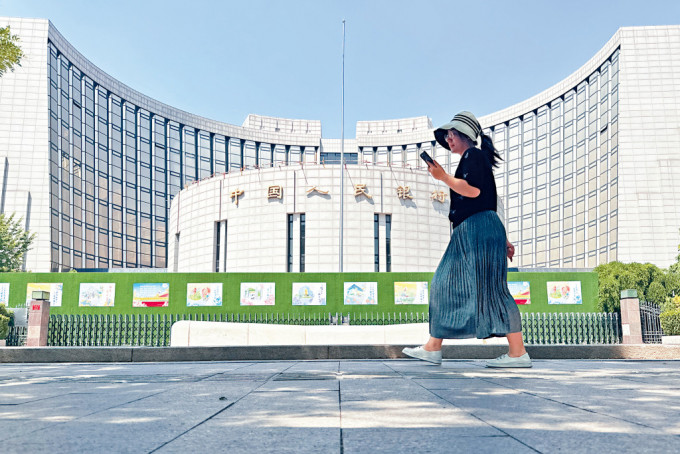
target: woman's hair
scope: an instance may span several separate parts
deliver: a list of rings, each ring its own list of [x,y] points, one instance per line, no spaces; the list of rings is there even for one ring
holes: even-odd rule
[[[492,166],[494,168],[498,167],[498,163],[503,159],[496,149],[490,136],[487,135],[480,131],[481,145],[480,149],[484,152]],[[460,132],[455,129],[451,130],[459,137],[468,142],[468,146],[472,147],[476,146],[476,141],[467,136],[467,135]]]
[[[493,168],[498,167],[498,163],[503,159],[496,149],[490,136],[487,135],[480,131],[481,145],[481,149],[486,155]]]

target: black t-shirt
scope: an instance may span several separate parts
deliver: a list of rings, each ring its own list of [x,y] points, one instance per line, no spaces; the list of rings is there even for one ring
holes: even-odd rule
[[[466,219],[474,214],[484,211],[490,210],[495,212],[497,209],[497,191],[491,162],[488,159],[484,152],[477,148],[470,148],[462,155],[454,176],[456,178],[463,179],[470,185],[480,190],[479,196],[472,198],[462,196],[451,189],[450,192],[451,200],[449,218],[455,228],[459,225]]]

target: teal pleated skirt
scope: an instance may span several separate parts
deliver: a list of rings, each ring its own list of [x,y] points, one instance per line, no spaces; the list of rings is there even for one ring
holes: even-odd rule
[[[433,277],[429,301],[429,324],[431,336],[437,338],[488,338],[521,331],[521,320],[519,310],[507,286],[506,232],[496,212],[492,211],[484,211],[469,217],[454,229],[449,244]]]

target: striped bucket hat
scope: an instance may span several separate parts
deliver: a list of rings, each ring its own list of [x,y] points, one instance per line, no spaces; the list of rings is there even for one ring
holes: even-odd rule
[[[482,128],[475,116],[471,112],[463,111],[454,116],[451,121],[441,126],[434,131],[435,138],[440,145],[446,149],[450,149],[446,139],[449,130],[454,129],[468,137],[475,143],[482,129]]]

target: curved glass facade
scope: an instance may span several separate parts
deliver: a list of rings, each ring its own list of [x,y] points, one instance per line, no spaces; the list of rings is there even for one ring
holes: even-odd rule
[[[75,268],[167,267],[168,211],[172,197],[189,183],[220,173],[301,162],[337,163],[340,157],[316,147],[256,142],[184,125],[144,109],[111,92],[76,67],[49,41],[49,60],[51,267],[53,271]],[[591,76],[546,105],[497,125],[485,125],[505,160],[496,172],[500,196],[504,197],[509,236],[518,246],[518,265],[525,267],[591,267],[617,258],[617,158],[619,49],[615,51]],[[420,166],[418,155],[421,149],[432,151],[436,143],[423,133],[419,142],[406,145],[358,146],[347,154],[349,163],[361,162],[379,165]],[[442,158],[448,155],[439,147],[433,153]]]
[[[49,62],[51,265],[53,271],[74,268],[145,267],[166,267],[168,192],[176,193],[182,185],[181,152],[177,138],[180,128],[153,114],[129,103],[105,89],[69,62],[50,42],[49,46]],[[195,159],[186,159],[185,179],[202,169]]]
[[[168,211],[172,198],[188,184],[217,174],[303,162],[331,164],[339,162],[339,153],[322,150],[320,135],[316,146],[260,142],[229,136],[183,124],[138,106],[109,90],[77,67],[48,39],[50,187],[51,271],[64,271],[73,268],[113,268],[144,267],[165,268],[167,264]],[[383,147],[359,147],[346,153],[346,163],[368,162],[385,165],[389,163],[420,165],[418,155],[423,147],[431,149],[435,143],[428,138],[421,143]]]
[[[592,267],[617,259],[618,197],[618,165],[619,49],[616,49],[588,78],[552,101],[532,111],[488,128],[504,161],[496,173],[499,192],[504,198],[508,231],[511,240],[518,245],[518,264],[525,267],[576,268]]]
[[[363,221],[352,220],[351,234],[358,242],[348,255],[359,257],[370,245],[360,242],[375,236],[374,215],[391,216],[394,269],[408,269],[400,254],[413,235],[403,233],[415,228],[420,236],[449,231],[445,205],[425,197],[439,187],[428,176],[419,155],[424,149],[451,172],[459,159],[433,141],[431,120],[426,116],[356,123],[356,137],[344,141],[321,137],[321,122],[249,115],[241,126],[200,117],[154,100],[111,77],[78,52],[47,19],[0,18],[18,34],[27,57],[25,64],[0,79],[0,211],[25,219],[25,228],[37,234],[34,246],[26,255],[24,269],[37,272],[103,268],[167,268],[181,221],[193,230],[193,219],[215,206],[229,209],[227,189],[196,182],[224,173],[224,184],[247,185],[251,194],[263,194],[264,174],[281,187],[302,188],[296,181],[314,186],[314,175],[326,175],[328,204],[310,205],[306,218],[306,269],[314,270],[314,255],[332,258],[339,235],[340,187],[334,174],[343,148],[351,175],[380,193]],[[496,174],[510,240],[517,246],[514,266],[525,268],[590,268],[609,261],[648,262],[664,267],[675,262],[680,211],[680,193],[675,189],[679,165],[678,113],[680,60],[680,26],[623,27],[586,63],[553,86],[517,104],[478,118],[504,157]],[[265,219],[251,202],[248,222],[268,224],[270,231],[257,241],[271,242],[286,214],[303,213],[309,199],[288,189],[275,219]],[[231,218],[232,251],[245,251],[252,240],[253,228]],[[412,210],[397,198],[397,187],[417,188],[423,198]],[[192,203],[182,204],[185,187],[209,191]],[[192,238],[187,229],[182,247],[209,241],[204,231]],[[248,252],[237,253],[232,271],[244,265]],[[350,197],[344,202],[350,213],[358,202]],[[222,209],[211,222],[228,221]],[[317,266],[334,267],[325,257]],[[436,251],[430,251],[427,260],[436,260]],[[319,218],[332,220],[320,226]],[[363,266],[358,257],[351,263]],[[417,265],[427,269],[430,261]]]

